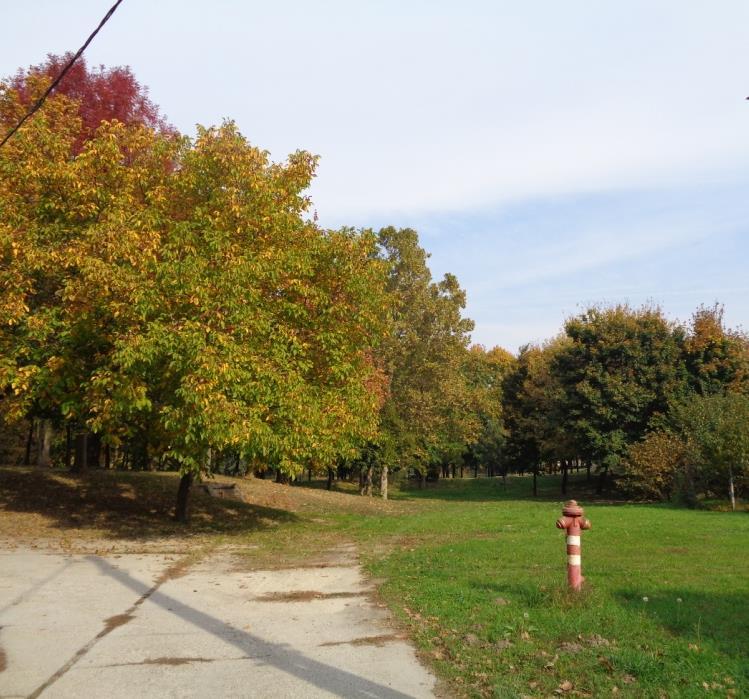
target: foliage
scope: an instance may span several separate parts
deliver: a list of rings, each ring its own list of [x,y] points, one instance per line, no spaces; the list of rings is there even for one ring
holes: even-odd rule
[[[371,354],[384,329],[382,316],[384,267],[374,256],[375,237],[347,230],[325,231],[304,216],[309,202],[303,194],[314,173],[315,159],[304,151],[293,154],[285,164],[271,164],[266,154],[247,143],[230,122],[216,129],[201,129],[196,140],[176,139],[141,125],[104,122],[75,158],[70,156],[82,128],[75,103],[58,94],[0,154],[0,283],[2,363],[0,378],[5,389],[4,412],[19,418],[38,409],[53,411],[58,417],[83,423],[116,446],[138,432],[148,434],[152,456],[171,458],[193,474],[207,468],[209,449],[230,449],[271,462],[286,473],[297,474],[308,459],[329,460],[375,434],[378,402],[371,385],[375,375]],[[13,91],[3,92],[2,116],[13,114],[17,107]]]
[[[509,461],[517,471],[536,470],[541,463],[573,458],[576,454],[575,445],[571,439],[571,434],[564,430],[564,395],[560,375],[555,372],[557,357],[567,349],[570,341],[562,335],[540,347],[531,345],[521,348],[517,363],[505,379],[503,396],[506,422],[510,430],[507,451]]]
[[[702,396],[695,395],[673,407],[670,417],[672,428],[681,438],[686,447],[691,467],[687,487],[706,494],[729,494],[737,486],[741,488],[749,484],[749,396],[733,393]]]
[[[79,153],[85,141],[93,137],[102,122],[118,121],[127,125],[141,125],[166,133],[175,131],[159,113],[159,109],[149,98],[147,89],[138,82],[129,67],[123,66],[108,68],[101,66],[89,68],[84,57],[79,57],[55,88],[55,94],[66,95],[76,106],[80,123],[78,135],[73,144],[73,152]],[[72,57],[72,53],[59,55],[48,54],[46,62],[19,70],[8,82],[7,87],[14,91],[20,107],[27,109],[42,93],[49,83],[57,77]]]
[[[618,464],[630,445],[643,438],[653,417],[668,412],[669,403],[686,391],[686,378],[681,356],[681,328],[667,322],[659,308],[652,307],[633,308],[623,305],[606,308],[594,307],[566,321],[565,332],[570,341],[556,356],[552,370],[559,377],[563,390],[563,428],[572,438],[580,455],[601,464],[605,468]]]
[[[647,434],[642,440],[630,446],[626,458],[623,462],[623,483],[629,491],[646,498],[663,499],[670,499],[687,464],[688,452],[687,446],[681,437],[667,431],[656,430]]]
[[[448,274],[438,283],[433,283],[427,263],[428,254],[419,246],[417,233],[410,229],[384,228],[378,234],[381,256],[388,263],[389,274],[387,287],[392,300],[393,328],[383,343],[381,353],[383,367],[389,378],[389,392],[382,409],[382,433],[380,438],[389,448],[383,452],[395,456],[396,464],[425,474],[430,465],[459,458],[465,444],[473,439],[478,430],[478,421],[470,409],[468,387],[461,370],[472,322],[462,316],[466,296],[454,276]]]
[[[475,441],[468,444],[466,457],[473,464],[487,466],[491,471],[502,470],[504,466],[504,451],[507,434],[503,421],[502,408],[502,382],[515,363],[515,358],[503,348],[497,347],[487,350],[482,345],[475,345],[467,352],[463,366],[463,372],[467,381],[470,398],[470,409],[476,414],[479,424],[479,431]]]
[[[749,393],[749,341],[744,333],[726,329],[723,320],[723,307],[716,304],[711,307],[700,306],[692,317],[690,327],[684,342],[684,354],[691,387],[698,393],[705,395],[727,391]]]

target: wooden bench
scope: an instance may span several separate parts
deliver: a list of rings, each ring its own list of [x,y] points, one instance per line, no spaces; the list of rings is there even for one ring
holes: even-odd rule
[[[199,486],[204,492],[213,497],[225,498],[226,497],[236,497],[236,484],[216,483],[204,483],[199,485]]]

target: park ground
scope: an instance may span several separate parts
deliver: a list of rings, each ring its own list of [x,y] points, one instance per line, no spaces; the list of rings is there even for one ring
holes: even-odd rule
[[[749,516],[708,507],[699,510],[597,499],[584,475],[570,481],[568,495],[581,501],[594,528],[583,535],[584,592],[571,595],[565,588],[563,534],[554,528],[562,499],[557,478],[543,477],[538,498],[532,498],[529,478],[446,480],[420,490],[404,482],[389,501],[359,497],[348,483],[337,483],[330,493],[319,483],[290,487],[259,479],[219,479],[237,483],[237,499],[220,499],[196,492],[191,525],[178,525],[170,519],[176,487],[176,474],[93,472],[82,478],[54,471],[0,468],[0,550],[6,561],[2,607],[34,593],[25,564],[41,582],[61,566],[100,567],[98,584],[88,588],[70,578],[69,594],[51,581],[46,590],[55,590],[53,617],[80,605],[83,628],[88,607],[97,623],[80,633],[97,641],[56,681],[58,690],[85,680],[85,667],[107,664],[112,683],[174,681],[188,668],[196,674],[190,685],[196,693],[218,660],[222,678],[235,676],[230,663],[247,658],[258,667],[274,664],[287,676],[290,696],[307,680],[319,696],[406,696],[545,697],[549,696],[690,697],[749,695]],[[148,634],[147,604],[168,640],[171,626],[188,622],[221,643],[170,648],[145,660],[138,640]],[[13,629],[0,621],[0,689],[11,671],[15,651],[2,645]],[[227,695],[279,696],[282,685],[227,689]],[[307,622],[314,631],[301,650],[289,644],[287,636]],[[338,615],[349,627],[331,630],[319,621]],[[411,669],[393,671],[393,663],[405,656]],[[31,689],[43,691],[55,668]],[[417,662],[406,640],[414,642],[422,664]],[[117,580],[119,593],[110,592],[107,580]],[[390,679],[410,674],[398,688]],[[107,661],[96,653],[108,642]],[[440,679],[436,684],[424,665]]]

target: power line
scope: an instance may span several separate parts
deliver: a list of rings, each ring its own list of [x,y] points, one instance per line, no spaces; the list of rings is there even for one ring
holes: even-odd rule
[[[20,128],[43,104],[47,98],[60,82],[76,61],[83,53],[94,38],[115,12],[123,0],[117,0],[100,22],[96,28],[89,36],[85,42],[63,69],[43,94],[23,117],[8,133],[0,143],[0,149]]]

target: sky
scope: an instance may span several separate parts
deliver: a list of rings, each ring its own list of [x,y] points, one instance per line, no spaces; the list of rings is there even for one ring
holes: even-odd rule
[[[749,329],[749,83],[749,4],[744,0],[631,0],[627,2],[434,0],[283,0],[263,1],[125,0],[85,53],[90,64],[129,65],[171,122],[186,134],[231,117],[250,140],[278,161],[300,148],[322,158],[310,195],[322,226],[411,227],[418,231],[435,277],[454,272],[468,293],[467,315],[476,321],[473,342],[515,350],[527,342],[539,342],[560,332],[565,319],[596,303],[658,304],[670,318],[686,321],[700,304],[724,303],[727,325]],[[4,0],[0,76],[42,61],[46,54],[78,49],[113,0],[35,0],[13,4]]]

